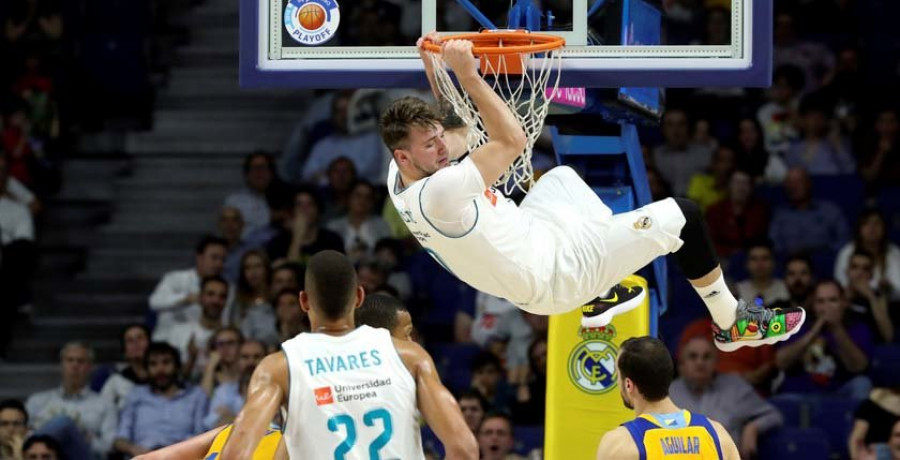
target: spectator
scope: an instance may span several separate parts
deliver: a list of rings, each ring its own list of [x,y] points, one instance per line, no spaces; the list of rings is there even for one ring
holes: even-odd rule
[[[487,403],[479,392],[475,390],[467,390],[459,395],[457,399],[459,404],[460,409],[465,419],[467,426],[477,435],[479,427],[487,411]]]
[[[241,271],[233,304],[231,305],[229,323],[239,328],[245,337],[257,340],[266,340],[274,336],[275,315],[269,297],[270,291],[271,271],[269,261],[264,252],[259,250],[247,251],[241,261]]]
[[[355,325],[365,325],[375,328],[381,328],[389,330],[393,338],[412,341],[413,326],[411,315],[403,303],[397,298],[382,294],[366,295],[362,306],[355,311]]]
[[[377,130],[367,130],[351,133],[348,122],[348,111],[353,91],[341,91],[334,97],[332,108],[332,122],[335,129],[334,133],[320,140],[313,145],[303,170],[302,177],[305,182],[319,184],[324,182],[327,168],[336,159],[340,157],[348,157],[353,163],[359,177],[373,183],[383,183],[386,176],[387,154]]]
[[[781,301],[787,301],[791,297],[783,280],[774,277],[774,255],[770,242],[760,240],[749,245],[747,249],[747,268],[749,279],[738,282],[736,287],[739,297],[748,301],[753,301],[756,305],[770,307]]]
[[[150,341],[150,330],[142,324],[135,324],[124,327],[120,338],[125,360],[124,365],[118,368],[116,372],[107,379],[102,388],[100,395],[112,402],[120,412],[124,408],[126,397],[136,385],[147,384],[148,374],[144,364],[144,356]]]
[[[758,109],[756,118],[764,133],[764,143],[766,150],[775,157],[781,156],[787,153],[791,143],[798,135],[795,128],[797,121],[797,110],[799,103],[799,97],[805,85],[805,79],[802,70],[789,64],[777,68],[774,73],[772,85],[767,94],[769,101]]]
[[[227,301],[228,285],[224,278],[217,275],[203,279],[199,299],[201,314],[199,318],[193,321],[176,324],[164,334],[159,334],[160,341],[167,342],[180,352],[180,360],[185,366],[183,370],[185,377],[190,380],[195,374],[200,375],[206,363],[208,344],[214,332],[223,326],[222,314]]]
[[[900,121],[898,121],[898,111],[894,108],[888,108],[880,110],[875,119],[872,136],[867,136],[870,141],[866,142],[862,147],[860,154],[859,171],[861,175],[869,185],[871,190],[900,183],[900,143],[898,137],[900,130]]]
[[[278,233],[266,246],[267,253],[272,260],[278,260],[284,258],[294,263],[305,264],[310,257],[319,251],[330,249],[343,252],[344,248],[344,242],[338,234],[321,226],[320,215],[322,207],[321,201],[312,189],[302,188],[293,194],[293,203],[292,218],[285,221],[283,226]]]
[[[211,338],[210,343],[207,363],[201,381],[201,386],[208,396],[212,395],[214,389],[222,384],[236,382],[241,374],[238,361],[240,348],[245,338],[237,328],[227,326],[216,331]]]
[[[840,136],[839,132],[830,128],[829,111],[825,103],[815,99],[817,95],[810,95],[802,101],[800,107],[800,122],[801,138],[793,143],[786,155],[785,160],[787,166],[792,168],[797,167],[802,168],[812,175],[828,175],[851,174],[855,171],[855,160],[848,140]]]
[[[239,210],[244,221],[243,237],[246,237],[257,229],[264,227],[270,222],[270,216],[266,196],[267,192],[274,186],[277,181],[274,158],[268,153],[257,151],[244,158],[243,171],[245,182],[245,188],[227,196],[224,202],[224,207],[233,207]]]
[[[839,208],[829,202],[812,199],[811,182],[808,174],[801,168],[792,168],[788,173],[785,183],[785,188],[789,203],[775,210],[769,233],[778,254],[791,254],[809,251],[824,250],[837,251],[839,243],[848,239],[848,231],[845,218]]]
[[[482,348],[488,348],[491,343],[498,342],[506,344],[505,351],[505,359],[507,379],[510,385],[527,387],[529,368],[529,357],[528,352],[534,337],[531,327],[523,318],[522,311],[509,301],[480,292],[476,296],[476,316],[471,329],[472,340]]]
[[[731,174],[725,198],[709,206],[706,212],[706,221],[718,254],[722,257],[728,257],[742,249],[751,241],[765,237],[768,231],[769,223],[769,215],[767,206],[753,195],[753,186],[752,179],[746,171],[736,170]]]
[[[710,163],[711,151],[708,147],[691,143],[688,114],[684,110],[671,108],[664,113],[662,124],[662,132],[664,139],[664,144],[657,147],[653,152],[654,164],[657,169],[671,186],[674,196],[685,196],[691,176],[702,170]]]
[[[672,196],[671,186],[669,184],[662,176],[658,169],[653,166],[648,164],[646,170],[647,178],[652,200],[654,201],[658,201]]]
[[[778,410],[759,396],[751,385],[739,376],[732,374],[717,374],[716,369],[718,353],[708,334],[692,338],[680,347],[678,363],[679,377],[670,386],[669,395],[675,405],[695,413],[701,413],[720,422],[729,432],[733,439],[739,440],[738,446],[743,458],[752,458],[756,456],[759,436],[783,424],[783,419]]]
[[[513,413],[513,417],[517,424],[532,425],[540,425],[544,423],[545,417],[547,374],[547,339],[542,336],[535,339],[528,348],[529,368],[528,380],[524,385],[520,385],[517,392],[517,399]]]
[[[11,197],[9,191],[9,165],[0,148],[0,293],[0,325],[0,358],[5,357],[7,344],[11,338],[16,315],[20,307],[30,302],[30,294],[31,274],[36,261],[34,241],[35,235],[32,217],[27,207]]]
[[[386,286],[389,274],[387,267],[379,261],[371,257],[367,257],[358,262],[357,269],[360,285],[364,288],[366,293],[374,293]]]
[[[289,263],[282,263],[274,265],[272,276],[272,282],[270,288],[270,295],[273,300],[283,291],[288,290],[298,294],[301,289],[300,281],[302,277],[303,268],[297,264]]]
[[[819,88],[835,65],[835,58],[833,53],[828,47],[821,43],[800,38],[796,32],[794,15],[785,10],[778,13],[775,20],[774,41],[774,53],[773,58],[776,68],[789,64],[797,67],[803,73],[808,91],[813,91]]]
[[[156,325],[153,334],[153,340],[158,341],[169,334],[172,328],[179,324],[185,324],[199,319],[201,307],[198,303],[202,279],[222,274],[228,243],[219,237],[205,236],[198,244],[195,251],[195,266],[189,269],[172,271],[164,275],[149,299],[149,307],[157,313]]]
[[[833,280],[820,281],[814,290],[812,318],[808,318],[805,333],[791,338],[776,351],[776,366],[786,374],[778,391],[786,393],[825,394],[864,399],[868,394],[872,384],[864,373],[868,365],[873,346],[873,333],[866,324],[855,320],[846,313],[848,305],[843,289]]]
[[[150,384],[136,387],[128,397],[116,431],[115,450],[130,456],[140,455],[154,449],[176,443],[203,432],[203,417],[206,413],[208,402],[206,395],[200,387],[187,387],[180,383],[180,368],[182,367],[178,350],[168,344],[156,342],[149,345],[146,356],[146,364],[150,377]]]
[[[299,306],[298,291],[285,289],[275,297],[277,323],[276,327],[278,334],[277,339],[275,343],[279,344],[294,337],[303,332],[310,332],[310,327],[308,318]]]
[[[739,120],[737,127],[737,141],[735,147],[737,158],[737,169],[746,171],[754,181],[762,181],[773,183],[779,183],[783,182],[787,169],[780,157],[775,155],[771,155],[766,148],[763,130],[758,120],[753,117],[745,117]]]
[[[730,352],[718,352],[716,371],[721,374],[736,374],[753,386],[759,394],[765,396],[771,394],[771,382],[776,373],[775,360],[775,348],[770,345],[756,347],[746,347]],[[708,338],[712,323],[709,318],[703,318],[690,323],[683,331],[679,340],[678,350],[684,349],[688,342],[696,338]]]
[[[848,440],[850,459],[862,459],[874,453],[874,444],[886,444],[892,440],[892,431],[897,432],[897,424],[900,420],[900,388],[875,388],[856,410],[854,414],[854,424]]]
[[[112,446],[117,414],[115,407],[110,401],[91,390],[87,385],[94,359],[93,350],[79,341],[66,343],[60,353],[62,380],[59,388],[36,393],[31,395],[25,403],[31,425],[38,433],[51,435],[59,441],[62,437],[60,433],[70,431],[72,426],[76,426],[82,440],[75,442],[88,448],[80,448],[66,449],[68,456],[77,455],[92,455],[84,450],[91,450],[94,456],[105,456]]]
[[[379,216],[372,215],[376,191],[372,184],[362,181],[358,181],[352,188],[349,203],[347,216],[334,220],[328,224],[328,228],[340,235],[343,240],[345,251],[352,260],[357,260],[365,255],[370,255],[374,249],[376,243],[380,240],[391,236],[389,225]]]
[[[691,177],[686,196],[695,201],[705,211],[713,204],[724,198],[729,180],[736,167],[736,153],[731,147],[723,145],[715,149],[709,167],[709,172],[697,173]]]
[[[22,449],[23,460],[60,460],[64,459],[63,450],[60,445],[53,437],[46,435],[33,435],[24,442]]]
[[[377,260],[389,271],[389,275],[387,279],[387,284],[397,289],[400,299],[407,301],[412,297],[412,282],[409,274],[402,270],[400,266],[403,252],[403,243],[395,239],[386,238],[378,241],[375,246],[374,255]]]
[[[873,256],[875,264],[871,283],[871,287],[888,295],[891,300],[900,300],[900,247],[890,241],[887,237],[885,217],[878,209],[867,209],[860,214],[855,230],[853,240],[845,244],[838,253],[834,269],[834,276],[844,287],[848,287],[847,269],[851,255],[859,249],[863,250]]]
[[[785,283],[788,289],[790,296],[789,305],[802,306],[808,311],[807,307],[811,304],[813,287],[814,287],[813,278],[812,265],[809,259],[804,256],[797,255],[789,258],[785,264]]]
[[[205,429],[211,429],[228,423],[232,423],[244,404],[246,396],[247,386],[254,370],[259,363],[266,355],[266,348],[264,343],[252,339],[244,342],[240,345],[237,366],[237,377],[234,381],[223,382],[216,387],[213,393],[208,411],[204,420]]]
[[[874,257],[860,248],[852,255],[845,275],[848,281],[846,286],[847,296],[850,303],[849,314],[857,319],[867,324],[871,330],[877,333],[877,341],[884,343],[889,343],[893,341],[894,335],[894,326],[888,311],[888,302],[887,297],[881,289],[872,287],[874,264]]]
[[[346,157],[338,157],[329,164],[327,175],[328,181],[322,190],[322,195],[325,199],[322,220],[329,221],[346,215],[348,208],[352,186],[358,181],[357,171],[352,161]]]
[[[499,412],[486,415],[480,425],[477,434],[477,438],[482,460],[526,460],[513,452],[514,442],[513,424],[509,416]]]
[[[27,432],[28,415],[23,404],[20,401],[11,399],[0,402],[0,458],[6,459],[10,458],[14,459],[17,458],[22,449]]]
[[[471,388],[478,391],[489,404],[492,410],[499,411],[505,411],[509,409],[508,406],[512,399],[511,390],[506,382],[505,383],[500,359],[495,355],[487,351],[483,351],[474,357],[471,364],[472,378]]]
[[[236,283],[240,274],[240,262],[244,254],[250,247],[242,239],[244,223],[240,210],[235,207],[223,207],[220,213],[218,223],[219,232],[222,238],[227,244],[227,251],[224,264],[223,275],[230,283]]]
[[[267,205],[269,210],[270,220],[268,224],[251,232],[244,237],[244,241],[247,246],[251,248],[263,248],[267,246],[271,240],[286,228],[290,228],[293,216],[292,211],[293,207],[292,196],[284,190],[272,187],[267,193],[266,196]]]

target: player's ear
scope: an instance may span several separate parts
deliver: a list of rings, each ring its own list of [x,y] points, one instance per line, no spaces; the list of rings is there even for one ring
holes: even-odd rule
[[[393,156],[398,165],[402,164],[406,164],[409,160],[409,152],[404,149],[397,148],[393,150]]]
[[[299,303],[300,307],[303,312],[308,314],[310,309],[308,294],[304,291],[300,291],[299,296]]]
[[[365,296],[365,289],[360,285],[358,285],[356,289],[356,302],[353,308],[355,309],[360,307],[362,304],[364,300]]]

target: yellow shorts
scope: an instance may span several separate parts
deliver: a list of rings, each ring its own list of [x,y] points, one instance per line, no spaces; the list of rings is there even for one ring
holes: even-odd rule
[[[282,433],[278,430],[269,428],[255,450],[252,460],[273,460],[279,443],[282,437]],[[203,460],[216,460],[219,456],[227,441],[230,435],[233,425],[229,424],[217,434],[209,450]]]

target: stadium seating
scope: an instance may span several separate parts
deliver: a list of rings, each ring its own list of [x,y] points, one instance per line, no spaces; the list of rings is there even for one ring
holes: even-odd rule
[[[808,428],[784,427],[768,434],[761,439],[757,458],[768,460],[824,460],[829,458],[831,448],[828,436],[823,430],[816,428]]]
[[[830,441],[831,453],[832,458],[847,458],[846,443],[853,425],[853,414],[860,402],[856,399],[823,397],[812,400],[810,420],[812,427],[818,428],[825,432]]]

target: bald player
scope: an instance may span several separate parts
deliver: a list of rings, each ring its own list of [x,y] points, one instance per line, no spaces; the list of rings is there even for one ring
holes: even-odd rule
[[[304,333],[282,344],[282,350],[265,358],[256,369],[250,383],[247,402],[235,421],[233,431],[222,453],[223,460],[251,458],[269,423],[279,409],[285,410],[284,443],[291,458],[335,458],[339,459],[400,458],[407,460],[424,459],[416,414],[417,409],[447,449],[447,459],[477,459],[477,445],[453,397],[440,381],[433,360],[417,343],[391,338],[388,331],[365,326],[355,327],[354,310],[362,304],[365,296],[352,265],[345,256],[334,251],[322,251],[310,259],[306,273],[305,290],[300,293],[300,306],[309,316],[312,332]]]

